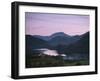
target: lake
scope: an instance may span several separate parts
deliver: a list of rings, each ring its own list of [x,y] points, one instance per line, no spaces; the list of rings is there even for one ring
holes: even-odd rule
[[[34,49],[40,52],[39,56],[40,55],[43,54],[41,55],[45,54],[43,55],[56,56],[60,56],[65,60],[75,60],[88,59],[88,54],[82,54],[78,53],[70,54],[60,54],[55,50],[53,50],[45,48],[40,48],[42,49]]]

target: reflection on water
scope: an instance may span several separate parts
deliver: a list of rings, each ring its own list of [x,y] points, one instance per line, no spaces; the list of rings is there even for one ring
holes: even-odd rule
[[[55,56],[60,56],[65,60],[74,60],[87,59],[88,58],[88,54],[78,54],[80,53],[76,54],[59,54],[56,50],[52,50],[45,48],[41,48],[43,49],[34,49],[40,52],[40,56],[41,55],[45,54],[43,55]]]
[[[59,55],[56,50],[52,50],[44,48],[42,49],[37,49],[35,50],[41,51],[42,54],[53,56],[58,56]]]

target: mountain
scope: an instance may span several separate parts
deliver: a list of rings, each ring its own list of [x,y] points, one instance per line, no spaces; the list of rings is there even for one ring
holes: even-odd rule
[[[69,47],[72,52],[83,53],[88,53],[89,55],[89,32],[88,32],[84,34],[83,34],[80,39],[80,40],[73,44],[74,45],[69,46]]]
[[[49,37],[52,38],[54,38],[58,36],[65,37],[69,37],[70,39],[71,36],[66,34],[63,32],[58,32],[53,34]]]
[[[26,53],[29,54],[37,54],[37,51],[34,49],[39,49],[44,48],[48,49],[55,50],[60,54],[69,54],[78,53],[82,54],[83,53],[87,54],[88,53],[89,55],[89,32],[88,32],[84,34],[79,36],[79,35],[74,36],[70,36],[65,34],[61,32],[53,34],[51,36],[47,36],[47,38],[45,37],[47,39],[49,38],[49,40],[45,40],[44,39],[42,36],[38,37],[40,36],[36,36],[26,35]]]
[[[64,45],[68,45],[72,43],[77,41],[78,39],[79,41],[80,36],[76,35],[78,36],[72,36],[68,35],[63,32],[58,32],[56,33],[55,33],[50,36],[44,36],[34,35],[34,37],[47,41],[50,45],[55,46],[59,45],[60,44]]]
[[[62,45],[68,45],[75,42],[80,39],[80,36],[76,37],[72,36],[74,37],[70,36],[57,36],[53,38],[48,42],[53,46]]]
[[[47,42],[43,40],[30,35],[26,35],[26,44],[28,47],[32,47],[34,49],[35,48],[39,48],[43,47],[48,46],[48,43]]]
[[[62,32],[58,32],[56,33],[55,33],[49,36],[46,36],[34,35],[34,37],[39,38],[46,41],[52,40],[50,39],[57,37],[55,36],[59,36],[70,37],[70,36]]]
[[[26,43],[25,41],[26,45],[26,53],[28,54],[32,54],[34,49],[46,48],[50,47],[49,46],[47,42],[43,40],[30,35],[26,35]]]
[[[74,53],[86,53],[87,54],[88,53],[89,55],[89,32],[84,33],[86,34],[81,35],[79,40],[67,46],[65,45],[58,45],[56,48],[59,53],[71,54]]]
[[[49,41],[51,38],[48,36],[46,36],[34,35],[34,37],[47,41]]]
[[[83,34],[79,41],[78,41],[74,44],[71,46],[70,45],[70,50],[74,51],[72,52],[84,53],[88,53],[89,55],[89,32],[88,32],[84,34]]]

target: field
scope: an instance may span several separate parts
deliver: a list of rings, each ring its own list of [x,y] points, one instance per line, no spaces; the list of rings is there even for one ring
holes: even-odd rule
[[[27,57],[26,60],[26,68],[30,68],[43,67],[50,67],[63,66],[76,66],[85,65],[89,65],[89,61],[85,59],[81,60],[83,59],[79,60],[64,60],[63,57],[59,56],[34,56],[32,57]]]

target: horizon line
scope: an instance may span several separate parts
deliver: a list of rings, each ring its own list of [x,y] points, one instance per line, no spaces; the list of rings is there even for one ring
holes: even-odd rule
[[[54,33],[53,33],[49,35],[39,35],[35,34],[37,35],[31,34],[24,34],[26,35],[37,36],[51,36],[56,33],[61,33],[60,32],[56,32]],[[87,31],[81,34],[71,35],[67,33],[63,32],[61,32],[62,34],[63,33],[70,36],[77,36],[78,35],[79,36],[84,34],[90,31]]]

